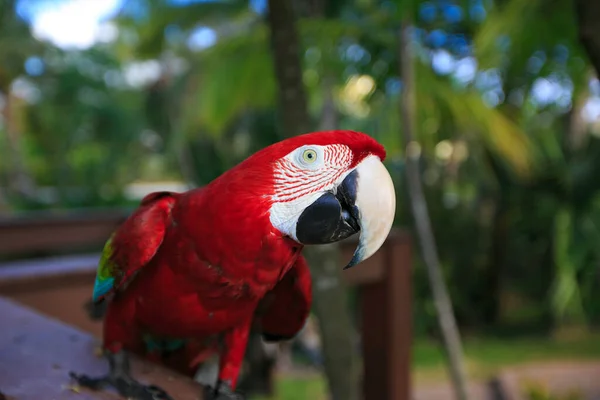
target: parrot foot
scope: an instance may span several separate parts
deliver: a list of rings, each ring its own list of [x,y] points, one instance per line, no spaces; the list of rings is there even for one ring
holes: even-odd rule
[[[146,386],[139,383],[130,376],[129,360],[125,352],[121,351],[117,353],[110,353],[106,354],[108,360],[110,365],[110,371],[107,376],[95,378],[70,372],[70,377],[76,381],[80,386],[95,390],[99,390],[108,387],[113,387],[122,396],[130,400],[174,400],[169,394],[162,389],[154,385]]]
[[[205,386],[204,393],[204,400],[245,400],[244,396],[238,393],[234,392],[229,384],[220,380],[217,384],[216,389],[209,386]]]
[[[118,377],[114,378],[109,376],[94,378],[84,375],[77,375],[71,371],[70,377],[76,381],[78,385],[94,390],[99,390],[108,387],[113,387],[122,396],[130,400],[173,400],[167,392],[156,386],[152,385],[146,386],[139,383],[129,377]]]

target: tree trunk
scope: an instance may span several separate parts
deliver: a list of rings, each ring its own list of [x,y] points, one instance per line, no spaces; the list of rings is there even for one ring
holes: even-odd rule
[[[565,139],[564,137],[565,147],[571,153],[580,149],[585,144],[585,140],[588,133],[587,125],[585,119],[583,118],[582,111],[588,100],[590,95],[589,91],[585,85],[578,93],[575,91],[572,102],[572,107],[566,116]],[[586,74],[587,81],[594,76],[592,73]]]
[[[7,178],[9,191],[17,197],[26,198],[35,198],[35,185],[26,167],[24,154],[22,146],[20,134],[17,123],[14,119],[13,100],[13,96],[10,92],[10,88],[3,91],[5,94],[5,103],[2,111],[2,115],[4,122],[4,130],[7,140],[7,148],[8,172]]]
[[[502,277],[507,255],[507,248],[510,234],[509,229],[509,208],[506,200],[502,194],[497,202],[492,224],[491,245],[489,261],[488,266],[483,276],[480,294],[480,299],[483,303],[483,313],[482,317],[485,324],[489,327],[497,323],[500,313],[500,303],[502,284]]]
[[[269,9],[268,16],[268,21],[270,29],[270,42],[274,65],[274,70],[278,84],[279,106],[284,136],[288,137],[303,133],[309,132],[312,125],[308,111],[305,90],[302,75],[302,65],[300,54],[299,38],[296,29],[294,12],[291,0],[268,0]]]
[[[449,360],[449,369],[457,400],[464,400],[468,399],[466,387],[466,376],[463,360],[463,354],[460,336],[456,323],[449,294],[444,281],[431,224],[428,212],[419,172],[419,160],[420,152],[414,137],[416,123],[415,119],[416,95],[414,87],[415,82],[410,33],[413,22],[407,17],[403,22],[400,34],[400,43],[399,54],[401,79],[403,83],[402,99],[401,103],[402,127],[406,149],[406,176],[411,205],[419,238],[423,259],[426,265],[435,306],[442,335]]]
[[[338,245],[333,245],[308,247],[304,252],[310,266],[313,283],[314,310],[318,319],[322,337],[325,369],[332,400],[354,400],[358,398],[357,381],[357,372],[354,353],[353,331],[346,301],[346,293],[342,284]],[[292,4],[291,0],[269,0],[268,22],[271,30],[270,38],[275,72],[279,89],[279,103],[284,136],[291,136],[311,131],[312,124],[310,119],[302,76],[301,53]]]
[[[600,2],[596,0],[575,0],[575,6],[576,10],[579,36],[580,41],[585,49],[598,77],[600,77],[600,24],[598,24],[598,17],[600,14]]]
[[[339,247],[336,243],[327,245],[315,246],[305,251],[305,255],[311,268],[313,284],[314,311],[318,320],[322,343],[324,367],[329,386],[331,400],[359,400],[359,372],[356,351],[355,333],[348,309],[347,294],[341,275],[342,271],[339,260]]]

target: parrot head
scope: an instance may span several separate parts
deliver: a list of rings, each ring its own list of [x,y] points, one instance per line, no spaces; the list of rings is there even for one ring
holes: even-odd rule
[[[271,190],[268,191],[269,217],[271,224],[282,234],[304,245],[326,244],[339,241],[360,232],[359,243],[350,262],[344,269],[350,268],[371,256],[379,249],[390,232],[395,213],[395,191],[391,177],[382,162],[386,155],[382,145],[366,134],[352,131],[325,131],[300,135],[272,145],[260,151],[245,161],[250,165],[268,165],[272,170]],[[254,179],[260,179],[258,172]]]

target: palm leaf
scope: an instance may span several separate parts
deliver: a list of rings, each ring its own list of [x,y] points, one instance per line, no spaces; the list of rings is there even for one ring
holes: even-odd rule
[[[210,135],[218,135],[232,119],[247,109],[268,107],[274,104],[276,92],[276,86],[267,42],[266,29],[258,29],[249,34],[231,38],[220,42],[200,55],[198,67],[199,80],[197,91],[189,92],[185,102],[185,117],[192,126],[203,126]]]
[[[524,131],[513,121],[496,108],[492,108],[486,104],[480,94],[473,89],[469,88],[460,91],[453,87],[449,80],[434,73],[429,66],[424,66],[418,70],[417,79],[418,93],[417,97],[418,107],[427,110],[432,110],[434,106],[440,109],[448,109],[455,124],[456,128],[464,132],[474,132],[480,135],[491,149],[510,165],[513,171],[519,175],[526,176],[530,173],[533,166],[533,154],[530,140]],[[437,114],[433,111],[429,111],[430,118]],[[439,119],[442,115],[437,113]],[[437,122],[441,125],[441,121]]]

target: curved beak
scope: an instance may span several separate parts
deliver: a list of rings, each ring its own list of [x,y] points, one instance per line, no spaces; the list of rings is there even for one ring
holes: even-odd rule
[[[303,211],[297,222],[296,229],[296,237],[302,244],[322,244],[340,241],[360,231],[359,244],[355,251],[352,259],[344,269],[348,269],[373,255],[382,245],[390,232],[394,218],[396,205],[395,200],[395,192],[392,180],[387,170],[378,157],[374,156],[368,156],[349,173],[335,191],[325,193]]]
[[[344,270],[352,267],[372,256],[383,244],[391,229],[395,215],[396,205],[395,191],[392,179],[385,167],[378,157],[371,156],[366,158],[354,169],[358,176],[356,185],[355,206],[358,212],[358,221],[360,228],[360,234],[359,243],[350,262],[345,266]]]

